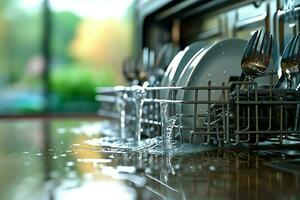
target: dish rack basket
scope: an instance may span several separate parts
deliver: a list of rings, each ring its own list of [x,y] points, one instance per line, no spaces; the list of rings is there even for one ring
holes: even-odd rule
[[[172,137],[183,142],[199,144],[228,145],[236,145],[244,143],[251,144],[295,144],[300,143],[300,93],[295,90],[273,88],[273,77],[274,73],[263,74],[270,79],[269,85],[260,85],[253,81],[233,81],[228,84],[223,82],[219,85],[215,85],[208,81],[207,85],[196,87],[145,87],[145,95],[143,107],[142,108],[141,129],[143,137],[153,137],[161,134],[162,130],[161,107],[162,102],[168,104],[168,110],[167,114],[170,116],[177,114],[178,118],[172,131]],[[96,100],[100,103],[99,115],[117,120],[121,119],[120,99],[124,99],[125,94],[125,104],[124,111],[126,116],[125,126],[128,132],[134,132],[136,117],[134,91],[133,87],[128,87],[118,86],[116,87],[103,87],[97,88]],[[179,98],[179,93],[184,94],[186,98]],[[161,97],[167,92],[167,97]]]

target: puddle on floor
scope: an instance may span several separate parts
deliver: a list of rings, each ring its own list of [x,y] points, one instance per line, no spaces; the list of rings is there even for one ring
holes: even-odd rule
[[[112,124],[106,121],[103,125],[98,121],[68,121],[58,120],[42,121],[27,122],[22,129],[15,129],[17,122],[12,123],[0,124],[0,129],[7,126],[9,131],[1,132],[0,141],[10,143],[14,148],[0,148],[0,173],[1,179],[0,199],[106,199],[192,199],[300,199],[300,175],[289,170],[287,163],[293,163],[293,168],[300,166],[298,159],[299,150],[274,150],[266,149],[262,150],[246,148],[226,148],[220,149],[195,145],[183,144],[173,142],[171,150],[163,155],[161,138],[158,137],[142,141],[138,146],[131,141],[125,142],[109,135],[115,136],[116,129],[107,130]],[[98,130],[99,127],[106,127],[105,134]],[[13,137],[15,142],[10,142]],[[274,166],[279,163],[280,167]]]

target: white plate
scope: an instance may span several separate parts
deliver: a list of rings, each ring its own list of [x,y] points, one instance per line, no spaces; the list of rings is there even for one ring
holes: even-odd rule
[[[157,56],[157,58],[156,62],[157,68],[159,68],[163,70],[167,70],[166,69],[169,65],[174,57],[179,51],[179,47],[176,45],[176,46],[172,43],[167,43],[163,45],[163,46],[160,50]]]
[[[199,41],[191,44],[188,46],[183,50],[177,53],[177,54],[173,59],[169,65],[165,73],[161,82],[160,86],[172,86],[173,82],[176,86],[176,84],[183,70],[187,64],[198,51],[202,49],[208,43]],[[162,90],[161,93],[161,97],[163,98],[167,98],[169,92],[166,90]]]
[[[220,86],[222,81],[225,81],[226,85],[229,81],[229,78],[233,76],[235,77],[239,77],[242,71],[240,66],[244,48],[246,44],[246,40],[236,39],[228,39],[216,43],[204,50],[188,65],[179,79],[177,86],[194,87],[203,86],[207,86],[210,79],[212,86]],[[194,96],[193,92],[189,91],[179,91],[177,94],[177,99],[182,100],[193,100]],[[177,107],[178,111],[181,111],[182,114],[193,114],[193,105],[184,104],[184,105]],[[193,127],[193,118],[182,118],[182,125],[185,127]],[[197,106],[198,114],[206,114],[208,108],[207,104],[199,105]],[[199,94],[198,100],[208,101],[208,95],[207,91],[200,91]],[[221,95],[221,91],[214,91],[211,95],[212,100],[218,100]],[[197,126],[203,127],[205,118],[197,119]],[[187,140],[189,139],[189,133],[183,132],[184,139]]]

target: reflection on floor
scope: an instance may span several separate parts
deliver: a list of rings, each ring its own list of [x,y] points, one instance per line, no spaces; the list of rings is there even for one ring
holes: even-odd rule
[[[87,140],[98,138],[103,134],[98,130],[102,126],[97,119],[61,120],[32,120],[0,121],[0,177],[0,199],[103,199],[300,199],[300,148],[296,146],[281,148],[253,149],[245,148],[204,150],[196,153],[181,155],[157,155],[144,151],[140,152],[134,151],[120,151],[116,148],[102,147],[86,144]]]

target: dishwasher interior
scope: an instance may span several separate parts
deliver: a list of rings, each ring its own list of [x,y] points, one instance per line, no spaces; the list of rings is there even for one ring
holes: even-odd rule
[[[254,145],[265,144],[298,144],[300,140],[299,117],[300,105],[299,92],[295,89],[290,89],[286,87],[275,87],[281,73],[280,64],[280,59],[284,49],[291,37],[299,33],[299,8],[300,2],[275,0],[263,1],[243,1],[139,1],[137,8],[137,30],[136,53],[135,58],[129,58],[124,64],[124,73],[130,85],[111,88],[97,88],[97,94],[96,98],[100,103],[99,114],[117,120],[120,125],[120,133],[121,137],[150,138],[166,134],[169,119],[175,118],[170,137],[180,142],[204,145],[231,146],[242,144],[250,144]],[[240,81],[238,76],[231,74],[227,75],[226,79],[213,82],[208,79],[204,84],[189,86],[172,83],[168,85],[162,84],[165,71],[175,55],[179,50],[196,41],[211,43],[229,38],[238,38],[248,40],[253,32],[261,28],[271,33],[274,38],[273,43],[272,60],[268,70],[253,81]],[[135,133],[128,136],[122,136],[122,132]],[[217,53],[214,58],[218,59]],[[141,136],[137,133],[139,129]]]

